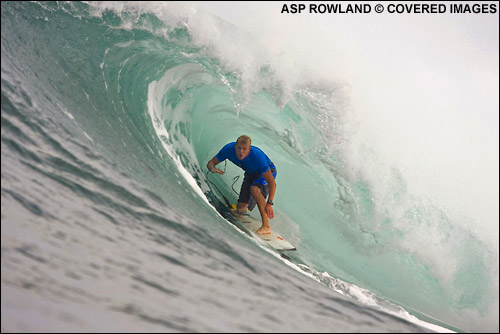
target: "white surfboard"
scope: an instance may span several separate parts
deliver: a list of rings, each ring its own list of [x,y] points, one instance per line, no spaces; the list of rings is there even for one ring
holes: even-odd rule
[[[272,228],[270,234],[266,234],[262,235],[254,233],[262,226],[261,221],[254,218],[247,214],[238,214],[234,204],[231,210],[232,214],[240,221],[244,224],[242,225],[265,242],[271,247],[277,250],[282,251],[289,251],[296,250],[296,247],[287,241],[276,232]]]

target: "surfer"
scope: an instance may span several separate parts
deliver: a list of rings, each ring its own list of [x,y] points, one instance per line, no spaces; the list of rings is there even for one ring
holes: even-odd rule
[[[256,146],[252,146],[250,137],[242,134],[237,140],[226,145],[207,163],[207,167],[210,172],[224,175],[223,171],[214,166],[228,159],[245,171],[244,178],[241,188],[238,200],[237,209],[239,214],[243,213],[248,210],[252,210],[257,204],[262,220],[262,226],[255,232],[259,234],[271,234],[271,228],[268,219],[274,219],[273,202],[276,190],[276,185],[275,180],[277,173],[275,166],[264,152]],[[266,198],[269,193],[267,201]]]

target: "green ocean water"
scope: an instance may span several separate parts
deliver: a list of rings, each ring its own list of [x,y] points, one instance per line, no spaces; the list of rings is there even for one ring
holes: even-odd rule
[[[260,67],[251,79],[214,54],[208,37],[204,41],[183,18],[172,13],[160,13],[146,5],[109,7],[98,3],[2,3],[2,330],[71,330],[234,331],[286,330],[325,331],[422,331],[418,319],[458,331],[498,330],[498,277],[498,254],[473,231],[453,219],[454,215],[428,199],[408,192],[404,172],[395,167],[387,170],[390,189],[382,198],[370,180],[353,172],[349,163],[350,127],[355,125],[349,116],[352,109],[348,87],[341,84],[296,85],[293,91],[281,80],[271,64]],[[288,262],[271,250],[267,251],[229,222],[220,194],[208,183],[205,165],[222,146],[244,133],[275,162],[279,172],[273,228],[299,248]],[[232,180],[243,172],[229,162],[225,176],[209,175],[210,181],[234,202],[242,180]],[[214,20],[212,29],[224,29],[228,24]],[[121,320],[128,327],[112,327]]]

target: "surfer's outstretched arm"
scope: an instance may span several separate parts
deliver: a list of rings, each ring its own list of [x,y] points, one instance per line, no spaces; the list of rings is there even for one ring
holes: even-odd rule
[[[215,167],[216,165],[220,163],[220,162],[215,155],[207,164],[207,167],[210,172],[214,173],[218,173],[222,175],[225,173],[221,170]]]

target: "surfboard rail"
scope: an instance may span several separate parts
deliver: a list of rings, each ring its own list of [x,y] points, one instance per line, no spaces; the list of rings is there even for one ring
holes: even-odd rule
[[[241,214],[237,213],[236,205],[231,205],[230,210],[233,216],[241,222],[245,228],[254,233],[251,233],[256,236],[262,240],[271,247],[279,251],[296,251],[296,247],[279,235],[276,231],[272,229],[270,234],[265,234],[263,235],[255,233],[262,225],[261,221],[260,221],[245,213]]]

